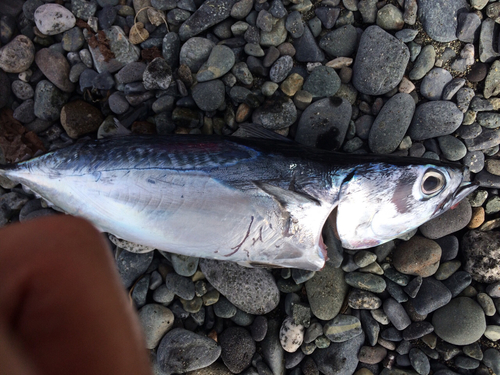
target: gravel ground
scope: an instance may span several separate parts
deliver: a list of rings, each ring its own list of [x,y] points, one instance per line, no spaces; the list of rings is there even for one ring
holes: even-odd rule
[[[364,251],[349,251],[339,247],[327,226],[324,230],[330,259],[322,271],[245,269],[234,264],[157,252],[134,254],[132,246],[111,236],[118,270],[141,318],[155,374],[173,373],[270,375],[427,374],[500,374],[500,355],[496,342],[500,337],[500,233],[494,229],[500,226],[500,162],[498,158],[500,139],[500,50],[499,44],[500,2],[484,0],[267,0],[57,0],[0,1],[0,164],[10,163],[71,144],[78,138],[116,133],[114,118],[135,134],[241,134],[240,123],[255,123],[307,145],[347,153],[392,154],[458,162],[470,167],[470,179],[481,187],[457,207],[398,240]],[[0,225],[55,214],[45,203],[6,181],[0,181]]]

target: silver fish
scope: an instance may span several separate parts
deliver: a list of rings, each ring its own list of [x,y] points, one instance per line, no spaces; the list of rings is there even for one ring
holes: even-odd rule
[[[291,142],[250,138],[175,135],[171,136],[129,136],[82,142],[15,165],[0,166],[0,175],[22,184],[68,214],[86,218],[102,231],[111,233],[120,238],[162,250],[191,256],[233,261],[251,266],[258,265],[319,270],[325,263],[326,251],[321,234],[323,226],[329,215],[336,215],[336,229],[343,246],[348,249],[368,248],[391,240],[438,216],[453,206],[477,187],[464,180],[464,167],[417,158],[393,158],[370,155],[344,155],[310,148]]]

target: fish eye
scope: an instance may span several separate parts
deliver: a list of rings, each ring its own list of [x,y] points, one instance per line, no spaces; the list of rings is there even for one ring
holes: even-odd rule
[[[445,185],[445,176],[440,172],[434,169],[429,169],[424,175],[422,179],[421,189],[423,193],[427,195],[431,195],[436,193],[443,189]]]

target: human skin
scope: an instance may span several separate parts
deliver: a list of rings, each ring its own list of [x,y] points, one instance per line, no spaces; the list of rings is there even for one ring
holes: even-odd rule
[[[64,215],[57,215],[20,224],[16,224],[0,229],[0,373],[4,375],[49,375],[69,374],[78,375],[99,374],[141,375],[151,374],[148,357],[138,320],[117,274],[110,250],[101,234],[88,221]]]

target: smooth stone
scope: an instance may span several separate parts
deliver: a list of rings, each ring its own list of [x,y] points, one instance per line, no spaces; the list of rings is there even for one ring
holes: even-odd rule
[[[267,99],[262,106],[257,108],[252,115],[252,122],[260,125],[268,129],[276,130],[288,127],[296,121],[297,115],[297,111],[295,106],[290,98],[282,97],[273,98]]]
[[[358,34],[355,27],[351,25],[346,25],[325,34],[320,40],[319,47],[332,57],[351,57],[356,50],[358,39]],[[322,7],[317,9],[323,9]]]
[[[76,22],[76,19],[72,12],[63,6],[58,4],[49,3],[38,7],[34,13],[34,20],[36,25],[40,32],[46,35],[56,35],[64,32],[74,27]]]
[[[446,85],[452,81],[452,77],[450,73],[446,70],[441,68],[434,68],[426,74],[424,78],[421,83],[420,89],[422,96],[430,100],[441,100],[443,92]]]
[[[379,363],[385,358],[387,354],[387,350],[383,347],[378,345],[372,347],[370,346],[362,346],[358,354],[358,358],[361,363],[370,364],[374,365]]]
[[[435,241],[419,236],[415,236],[408,241],[403,243],[396,247],[393,256],[393,265],[398,271],[404,274],[426,277],[433,275],[439,266],[439,263],[441,255],[441,248]]]
[[[225,94],[225,90],[223,82],[220,80],[210,80],[212,81],[202,82],[193,87],[192,92],[192,96],[196,104],[201,110],[208,111],[213,111],[219,108],[224,102]]]
[[[389,154],[396,150],[400,144],[411,122],[415,108],[415,102],[410,94],[398,93],[389,99],[383,107],[377,116],[371,127],[368,138],[368,143],[372,152],[379,154]]]
[[[484,313],[481,307],[472,299],[465,297],[457,297],[445,306],[434,312],[432,319],[432,323],[435,328],[435,332],[439,337],[445,341],[455,345],[468,345],[478,340],[482,336],[486,329],[486,322]]]
[[[279,339],[279,335],[281,324],[282,323],[275,318],[268,320],[268,332],[265,338],[261,343],[261,354],[265,361],[268,365],[273,374],[285,374],[284,361],[284,351],[282,347]]]
[[[441,282],[432,277],[427,277],[422,279],[422,284],[416,297],[412,301],[412,306],[418,314],[423,315],[428,314],[447,304],[452,299],[452,295],[449,289]]]
[[[488,71],[485,82],[484,91],[484,97],[487,99],[493,96],[497,96],[500,92],[500,60],[495,60]]]
[[[359,335],[363,332],[360,320],[354,316],[350,315],[338,314],[334,319],[329,321],[324,325],[323,330],[325,336],[332,342],[337,343],[344,342],[353,338]]]
[[[24,124],[29,123],[35,120],[36,118],[34,112],[34,101],[31,99],[27,99],[29,100],[26,100],[20,105],[16,108],[13,114],[13,118]]]
[[[130,106],[122,92],[116,91],[108,98],[108,103],[111,111],[116,114],[122,114],[126,112],[130,107]]]
[[[81,135],[96,131],[104,120],[100,110],[88,103],[82,100],[76,100],[65,105],[61,110],[60,119],[61,117],[61,123],[66,132],[70,137],[75,139],[81,136]]]
[[[446,0],[419,0],[418,5],[418,16],[426,33],[434,40],[440,42],[450,42],[457,39],[456,35],[457,29],[457,19],[460,11],[469,9],[466,0],[459,0],[451,2]]]
[[[179,35],[172,31],[165,35],[162,41],[162,55],[172,69],[178,68],[179,63],[179,55],[181,46],[180,41]]]
[[[409,353],[410,362],[412,367],[417,371],[419,375],[428,375],[430,371],[430,363],[428,358],[424,353],[423,351],[417,348],[412,348]]]
[[[365,336],[363,333],[349,340],[341,343],[331,343],[329,347],[325,349],[316,349],[311,355],[321,373],[325,375],[336,375],[353,374],[357,366],[358,362],[357,354],[364,342]]]
[[[278,46],[285,42],[287,35],[287,31],[285,27],[285,18],[279,19],[274,19],[271,31],[261,31],[259,44],[263,47]]]
[[[351,272],[346,274],[345,279],[347,284],[353,287],[369,291],[375,293],[380,293],[384,291],[386,287],[386,282],[382,277],[368,273],[355,272]]]
[[[38,119],[50,121],[57,121],[60,117],[61,111],[69,96],[68,94],[63,92],[50,82],[46,80],[42,80],[37,85],[35,89],[34,102],[34,113]]]
[[[172,72],[171,68],[165,60],[161,57],[157,57],[148,64],[143,74],[143,82],[145,90],[154,90],[156,89],[167,90],[172,80]]]
[[[458,260],[453,260],[455,261],[452,261],[441,263],[438,269],[435,274],[436,279],[442,281],[447,279],[459,269],[462,263]]]
[[[218,341],[221,347],[221,358],[224,363],[231,372],[231,373],[238,374],[245,370],[249,366],[256,351],[256,345],[249,332],[244,327],[229,327],[222,332],[218,337]]]
[[[222,295],[214,305],[214,312],[217,317],[228,319],[231,318],[236,315],[237,311],[237,308],[230,302],[224,297]]]
[[[403,332],[403,339],[409,341],[418,339],[423,337],[433,332],[434,328],[430,322],[424,321],[418,322],[412,322]]]
[[[455,137],[450,135],[445,135],[447,136],[438,137],[438,142],[444,157],[450,161],[457,161],[462,159],[467,153],[467,149],[465,145],[459,139]]]
[[[35,47],[31,39],[23,35],[18,35],[7,44],[0,48],[0,68],[6,73],[20,73],[27,70],[31,65],[35,59]]]
[[[11,98],[11,88],[10,81],[7,74],[2,70],[0,68],[0,108],[2,108],[6,106],[10,100]]]
[[[404,24],[403,14],[399,8],[392,4],[387,4],[378,10],[377,15],[376,24],[385,30],[400,30],[403,28]]]
[[[201,33],[211,27],[226,19],[230,16],[231,9],[235,1],[233,0],[207,0],[201,4],[201,6],[184,22],[183,22],[179,29],[179,36],[182,41],[186,41],[190,38]]]
[[[208,39],[199,37],[194,37],[185,42],[180,49],[179,60],[180,64],[184,64],[188,66],[192,72],[197,72],[208,58],[211,52],[215,45],[214,43]]]
[[[144,62],[132,62],[126,65],[115,74],[115,78],[119,84],[120,83],[125,84],[142,80],[144,72],[147,66]]]
[[[440,238],[460,230],[466,227],[470,221],[472,214],[472,210],[468,200],[462,200],[456,208],[447,211],[438,217],[431,220],[419,227],[419,229],[424,236],[431,239],[435,239]]]
[[[221,353],[221,347],[212,339],[192,332],[182,328],[175,328],[170,331],[163,337],[157,350],[157,360],[160,368],[165,374],[170,375],[176,373],[183,373],[207,367],[218,359]]]
[[[472,281],[472,277],[468,272],[462,271],[458,271],[442,282],[450,290],[452,294],[452,298],[457,296],[470,285]]]
[[[279,336],[281,345],[286,352],[292,353],[298,350],[302,344],[304,335],[305,328],[301,325],[296,323],[292,317],[286,317],[281,326]]]
[[[478,32],[481,25],[481,20],[477,14],[473,13],[468,13],[464,12],[459,14],[458,19],[457,34],[457,38],[461,41],[465,43],[472,43],[477,40],[479,36]]]
[[[436,59],[436,55],[435,50],[433,45],[429,44],[430,45],[424,46],[416,59],[413,69],[410,71],[409,76],[410,79],[415,81],[423,78],[433,67]]]
[[[325,57],[323,52],[318,45],[314,36],[308,26],[305,26],[303,34],[298,38],[293,40],[293,44],[296,50],[295,59],[300,62],[319,62],[324,61]]]
[[[266,317],[262,316],[257,316],[254,320],[250,328],[251,336],[252,334],[252,339],[257,342],[258,342],[262,341],[265,337],[267,333],[268,327],[268,321]]]
[[[479,113],[478,113],[476,118],[478,123],[483,127],[486,128],[495,129],[500,127],[500,115],[499,113],[491,112],[481,112]]]
[[[168,289],[175,293],[176,295],[185,300],[192,300],[195,296],[195,290],[194,283],[189,278],[185,277],[179,275],[174,272],[171,272],[166,275],[165,280],[166,285]]]
[[[479,58],[480,62],[485,63],[490,63],[494,61],[500,54],[496,50],[494,46],[495,32],[495,21],[489,18],[485,18],[481,24],[478,50],[479,48]]]
[[[291,56],[285,55],[278,58],[271,68],[269,74],[271,81],[278,83],[283,81],[288,75],[293,67],[293,60]]]
[[[350,103],[345,99],[334,98],[329,98],[321,99],[308,106],[304,111],[299,121],[295,139],[298,142],[312,147],[316,147],[329,150],[336,150],[340,148],[345,138],[351,117],[352,107]]]
[[[500,338],[500,326],[496,325],[488,325],[484,333],[484,336],[491,341],[498,341]]]
[[[380,327],[379,322],[375,319],[371,313],[376,310],[359,310],[359,316],[363,330],[366,335],[367,342],[372,346],[376,345],[379,339]]]
[[[445,100],[451,100],[458,91],[459,90],[463,87],[466,81],[465,79],[461,78],[453,78],[444,88],[442,94],[442,99]]]
[[[48,48],[44,48],[37,52],[35,59],[36,63],[45,76],[56,86],[63,91],[69,93],[74,91],[75,85],[69,79],[70,66],[66,58],[60,53]]]
[[[200,268],[207,279],[216,289],[238,308],[250,314],[262,315],[274,309],[277,305],[279,301],[279,291],[273,277],[267,270],[261,269],[251,269],[229,262],[201,259],[200,262]]]
[[[170,330],[174,323],[174,315],[168,308],[157,304],[147,304],[140,309],[138,315],[142,326],[146,341],[146,349],[153,349],[157,346],[164,334]]]
[[[314,276],[306,282],[305,287],[311,309],[313,315],[322,320],[331,320],[339,313],[348,290],[348,286],[345,282],[343,269],[339,268],[335,268],[330,262],[326,262],[325,267],[320,271],[316,272]]]
[[[409,51],[406,45],[379,27],[377,26],[369,26],[363,33],[360,40],[357,55],[353,67],[353,84],[359,92],[369,95],[381,95],[386,93],[397,87],[403,77],[404,72],[410,56]]]
[[[144,274],[152,262],[154,253],[153,252],[142,254],[138,254],[123,250],[118,256],[115,261],[117,266],[118,272],[126,289],[130,288],[133,284],[140,276]]]
[[[382,303],[381,299],[372,293],[361,289],[354,288],[349,292],[348,297],[348,306],[354,309],[362,309],[373,310],[377,309],[381,307]]]
[[[323,66],[319,66],[314,68],[310,74],[306,79],[303,86],[303,90],[307,91],[311,94],[313,98],[320,97],[329,97],[335,95],[339,89],[341,84],[340,79],[334,69],[329,67]]]
[[[212,49],[208,58],[207,62],[201,66],[196,76],[197,82],[203,82],[219,78],[221,77],[231,70],[235,62],[235,56],[233,52],[229,47],[222,45],[215,45]]]
[[[423,140],[453,133],[461,124],[463,117],[462,113],[453,102],[436,100],[424,103],[417,106],[412,122],[409,128],[409,135],[414,140]]]
[[[289,13],[286,19],[285,26],[286,29],[294,39],[300,38],[303,34],[305,29],[305,26],[303,22],[301,13],[297,11],[294,11]]]
[[[395,300],[391,298],[389,298],[384,301],[383,305],[383,309],[389,319],[396,329],[403,330],[411,324],[411,321],[403,306]]]
[[[418,33],[418,30],[412,29],[403,29],[395,33],[395,37],[405,43],[408,43],[414,40]]]

